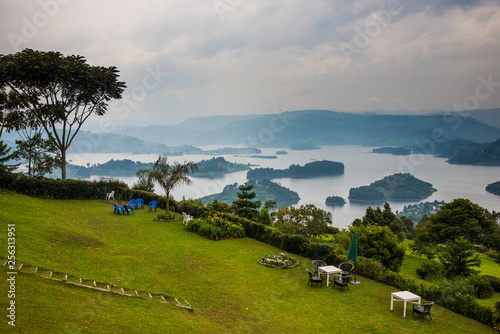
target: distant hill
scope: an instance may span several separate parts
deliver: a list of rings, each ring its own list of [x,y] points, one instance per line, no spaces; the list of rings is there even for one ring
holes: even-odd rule
[[[500,166],[500,138],[498,140],[489,144],[484,144],[474,150],[467,152],[461,152],[457,154],[453,157],[447,161],[451,164],[460,164],[475,165],[496,166]]]
[[[278,114],[233,116],[210,116],[193,118],[172,126],[156,126],[127,128],[117,127],[114,132],[138,137],[143,140],[171,145],[237,145],[244,144],[257,147],[286,147],[306,145],[310,147],[329,145],[402,146],[414,144],[418,140],[432,139],[437,128],[447,140],[461,139],[482,143],[491,142],[500,137],[500,128],[485,124],[471,117],[459,119],[459,124],[440,114],[427,114],[418,116],[347,113],[324,110],[298,110]]]

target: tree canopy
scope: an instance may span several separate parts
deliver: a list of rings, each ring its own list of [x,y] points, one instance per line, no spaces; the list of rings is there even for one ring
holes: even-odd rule
[[[448,243],[463,236],[469,243],[485,244],[487,238],[493,234],[498,233],[498,227],[489,212],[485,209],[467,199],[454,199],[456,200],[442,206],[438,212],[430,217],[428,222],[421,226],[417,224],[416,235],[417,240],[425,238],[427,242],[436,243]]]
[[[8,115],[12,126],[16,120],[19,128],[33,125],[28,125],[25,120],[36,120],[37,125],[43,128],[49,137],[61,152],[61,162],[62,178],[66,180],[66,152],[84,122],[93,114],[101,116],[107,112],[107,103],[112,99],[120,99],[125,86],[124,82],[118,81],[118,70],[114,67],[91,66],[87,64],[85,58],[77,55],[65,56],[58,52],[51,51],[47,52],[26,49],[18,53],[0,56],[0,101],[6,108],[3,116]],[[2,117],[2,122],[6,121],[8,117]]]

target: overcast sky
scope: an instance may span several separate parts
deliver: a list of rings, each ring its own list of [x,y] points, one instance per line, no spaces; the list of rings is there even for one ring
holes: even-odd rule
[[[275,0],[269,1],[251,0],[40,0],[34,1],[0,0],[0,54],[14,53],[24,48],[82,55],[90,65],[116,66],[120,72],[120,80],[127,83],[124,99],[111,105],[108,115],[119,123],[148,124],[171,124],[190,117],[206,115],[266,114],[280,111],[303,109],[325,109],[337,111],[451,109],[464,105],[480,109],[500,107],[500,1],[406,0],[343,0]]]

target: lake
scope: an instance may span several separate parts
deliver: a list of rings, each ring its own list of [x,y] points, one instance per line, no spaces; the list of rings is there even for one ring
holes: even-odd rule
[[[312,204],[333,213],[333,226],[343,228],[351,224],[354,219],[363,217],[368,206],[382,206],[384,203],[350,203],[348,197],[350,188],[366,185],[396,173],[410,173],[423,181],[431,183],[437,191],[423,201],[442,201],[449,202],[457,198],[466,198],[490,211],[500,211],[500,197],[486,192],[485,187],[489,184],[500,180],[500,167],[453,165],[447,163],[446,159],[434,157],[430,155],[414,154],[407,156],[399,156],[372,153],[372,147],[348,146],[325,146],[318,150],[300,151],[278,148],[263,148],[261,156],[275,155],[278,159],[253,158],[246,156],[222,155],[227,161],[281,169],[287,168],[293,164],[303,165],[314,160],[328,160],[342,162],[345,167],[345,175],[307,179],[274,179],[273,181],[298,193],[301,199],[297,206],[304,204]],[[247,182],[246,171],[228,174],[218,179],[210,179],[191,177],[192,184],[179,186],[171,193],[176,200],[201,197],[211,194],[220,193],[227,184]],[[67,160],[74,164],[83,165],[107,162],[111,159],[127,159],[144,162],[153,162],[158,158],[158,154],[126,154],[120,153],[108,154],[70,154]],[[192,161],[196,162],[213,158],[208,155],[187,155],[169,157],[169,161]],[[325,201],[328,196],[341,196],[348,202],[342,206],[326,206]],[[402,210],[404,206],[421,202],[400,202],[388,201],[393,211]],[[123,177],[122,180],[131,186],[138,179],[135,177]],[[277,150],[285,150],[289,153],[285,155],[276,155]],[[219,148],[223,146],[200,147],[205,150]],[[163,193],[158,188],[156,193]]]

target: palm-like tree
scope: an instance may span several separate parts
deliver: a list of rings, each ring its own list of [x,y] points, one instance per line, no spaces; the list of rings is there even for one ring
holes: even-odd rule
[[[181,184],[185,184],[189,185],[191,181],[188,176],[191,173],[198,171],[198,166],[192,161],[182,163],[174,162],[172,166],[168,162],[168,157],[160,155],[157,161],[151,166],[145,169],[140,170],[135,174],[140,177],[147,179],[148,184],[156,183],[165,191],[166,197],[166,211],[169,212],[169,199],[171,191],[177,186]]]

